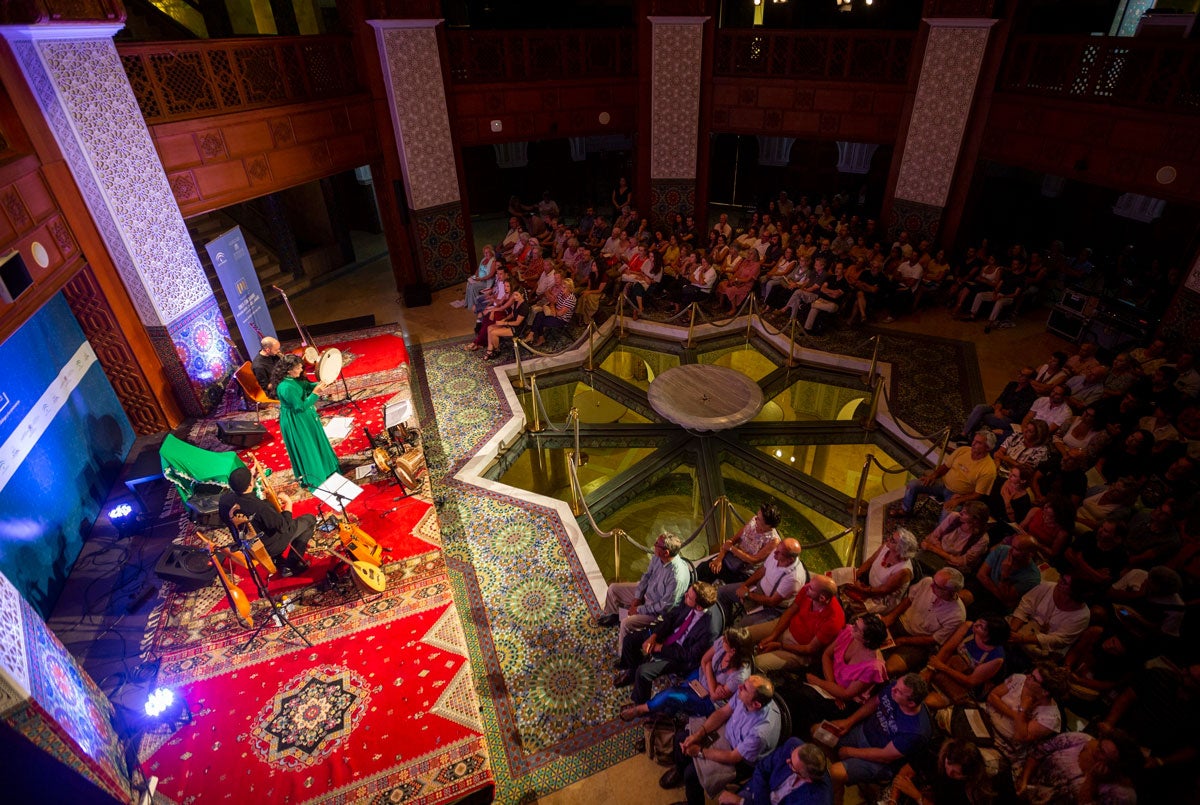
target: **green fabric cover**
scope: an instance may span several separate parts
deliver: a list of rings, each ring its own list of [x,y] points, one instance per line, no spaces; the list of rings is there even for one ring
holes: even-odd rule
[[[236,469],[247,466],[235,452],[214,452],[189,444],[168,433],[160,449],[160,458],[165,477],[175,485],[182,500],[186,502],[192,496],[195,483],[211,483],[227,485],[230,474]]]

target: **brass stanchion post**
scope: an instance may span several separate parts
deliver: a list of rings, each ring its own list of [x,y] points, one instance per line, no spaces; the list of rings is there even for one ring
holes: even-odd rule
[[[520,347],[521,343],[520,339],[514,336],[513,340],[513,344],[517,374],[517,378],[512,384],[515,389],[525,389],[526,385],[520,351]]]
[[[535,374],[530,377],[530,394],[531,406],[533,413],[533,424],[527,428],[529,433],[538,433],[542,432],[544,428],[540,420],[540,413],[539,396]]]
[[[686,347],[690,349],[693,347],[693,338],[696,316],[698,308],[698,302],[693,301],[690,306],[690,312],[688,332]]]

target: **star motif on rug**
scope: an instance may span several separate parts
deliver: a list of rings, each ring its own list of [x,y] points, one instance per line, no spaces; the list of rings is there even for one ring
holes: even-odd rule
[[[273,698],[256,717],[251,728],[251,743],[255,752],[263,761],[291,770],[313,766],[327,758],[351,733],[367,712],[371,691],[366,681],[347,668],[336,666],[319,666],[302,673],[283,685]]]

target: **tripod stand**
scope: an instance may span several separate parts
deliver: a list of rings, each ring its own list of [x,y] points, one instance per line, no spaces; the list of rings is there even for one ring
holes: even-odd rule
[[[267,582],[261,577],[257,570],[259,565],[252,553],[250,542],[240,530],[235,530],[234,537],[236,548],[243,556],[250,574],[254,580],[260,597],[267,602],[273,614],[272,617],[263,619],[244,644],[234,652],[239,654],[245,651],[268,625],[273,623],[277,626],[288,626],[309,648],[313,645],[307,638],[288,618],[286,608],[271,595]]]

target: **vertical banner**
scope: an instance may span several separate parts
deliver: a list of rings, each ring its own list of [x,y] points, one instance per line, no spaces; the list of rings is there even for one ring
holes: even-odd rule
[[[255,269],[240,228],[236,226],[209,242],[205,246],[230,306],[242,339],[247,357],[251,357],[259,351],[261,339],[265,336],[275,337],[276,333]]]

